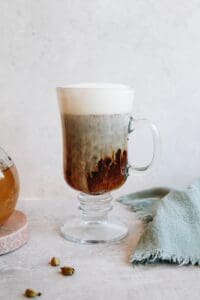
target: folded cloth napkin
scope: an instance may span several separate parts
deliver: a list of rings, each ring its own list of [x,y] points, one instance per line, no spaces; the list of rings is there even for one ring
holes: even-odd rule
[[[200,265],[200,179],[196,181],[186,189],[181,191],[164,188],[157,188],[143,191],[123,196],[118,199],[119,202],[126,205],[132,209],[142,221],[146,228],[131,258],[131,262],[134,264],[143,263],[141,264],[149,263],[168,262],[183,265],[189,264],[196,265]]]

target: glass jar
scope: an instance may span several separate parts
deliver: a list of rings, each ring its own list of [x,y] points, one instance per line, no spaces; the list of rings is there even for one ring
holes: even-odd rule
[[[18,199],[19,191],[19,179],[17,170],[12,160],[1,147],[0,150],[0,225],[3,225],[11,215],[13,212],[15,208]]]

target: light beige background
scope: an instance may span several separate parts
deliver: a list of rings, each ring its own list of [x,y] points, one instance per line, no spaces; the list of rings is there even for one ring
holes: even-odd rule
[[[152,119],[160,129],[162,140],[162,156],[158,167],[150,174],[144,177],[129,178],[126,184],[119,192],[122,193],[156,185],[184,186],[200,175],[200,68],[200,2],[193,0],[158,1],[148,0],[135,1],[129,0],[72,0],[14,0],[0,0],[0,145],[13,157],[19,170],[21,181],[21,199],[52,199],[66,196],[70,188],[66,186],[62,177],[61,138],[60,122],[56,100],[55,87],[61,84],[84,81],[103,81],[129,84],[134,87],[136,92],[134,110],[134,117],[146,117]],[[137,162],[147,161],[150,155],[149,136],[144,140],[146,130],[136,135],[134,157]],[[70,195],[75,195],[71,190]]]

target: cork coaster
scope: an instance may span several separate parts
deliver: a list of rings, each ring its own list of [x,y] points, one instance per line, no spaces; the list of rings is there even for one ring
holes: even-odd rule
[[[11,216],[4,225],[0,226],[0,255],[8,253],[17,249],[26,243],[28,239],[28,233],[27,218],[25,214],[20,211],[15,210]]]

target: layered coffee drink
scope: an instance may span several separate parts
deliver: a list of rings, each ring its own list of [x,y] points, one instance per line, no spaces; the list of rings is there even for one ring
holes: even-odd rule
[[[75,189],[90,194],[100,194],[119,188],[125,181],[127,177],[127,144],[128,126],[130,118],[129,114],[81,115],[63,114],[62,117],[63,135],[64,165],[64,172],[65,178],[68,184]]]
[[[139,119],[137,120],[132,117],[132,112],[134,92],[133,89],[127,86],[118,84],[90,83],[85,83],[81,84],[74,84],[57,88],[57,94],[62,123],[64,175],[65,179],[69,186],[80,192],[78,195],[80,216],[72,216],[61,226],[61,231],[64,238],[70,241],[82,243],[105,243],[121,240],[128,232],[127,226],[118,220],[109,217],[108,213],[112,208],[111,204],[112,200],[111,191],[120,188],[125,182],[129,172],[134,171],[142,173],[151,167],[155,161],[158,145],[158,134],[155,126],[146,119]],[[128,136],[137,128],[141,127],[141,125],[150,128],[152,133],[154,149],[151,161],[147,165],[140,168],[128,164]]]
[[[64,167],[64,175],[67,182],[71,187],[77,190],[88,194],[95,195],[102,194],[118,188],[126,181],[127,175],[127,147],[128,129],[132,104],[132,93],[120,87],[119,89],[95,88],[82,88],[74,89],[70,87],[66,89],[59,89],[59,102],[62,122]]]

